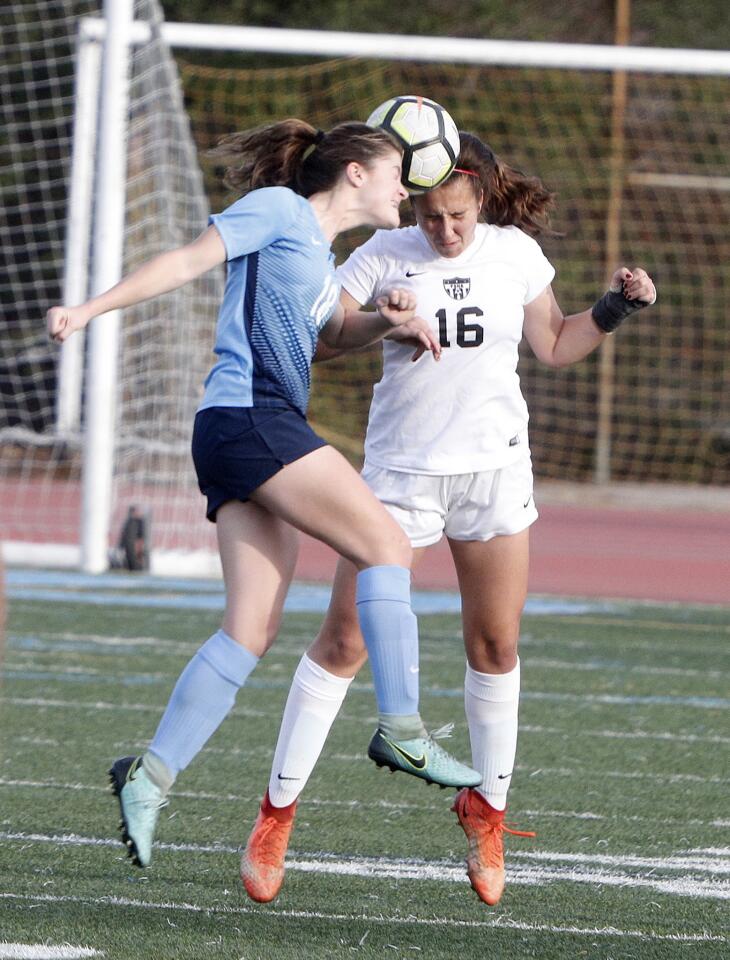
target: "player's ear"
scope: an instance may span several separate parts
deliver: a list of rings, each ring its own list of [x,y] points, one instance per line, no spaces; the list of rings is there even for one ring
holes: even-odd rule
[[[361,186],[365,179],[363,165],[356,161],[351,161],[345,169],[345,175],[349,183],[350,183],[354,186]]]

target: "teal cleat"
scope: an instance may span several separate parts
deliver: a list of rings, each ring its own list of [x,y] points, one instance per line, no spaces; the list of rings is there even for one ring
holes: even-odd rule
[[[460,789],[467,786],[474,787],[480,784],[482,780],[481,774],[458,761],[435,741],[450,736],[454,724],[449,724],[425,736],[406,740],[392,740],[379,729],[375,733],[368,747],[368,755],[379,767],[386,766],[394,772],[401,771],[424,780],[429,784],[435,783],[443,788],[450,787]]]
[[[153,837],[160,809],[168,804],[160,789],[149,780],[142,765],[142,757],[126,757],[116,761],[108,772],[112,791],[119,800],[121,817],[119,825],[122,841],[127,848],[129,857],[135,865],[144,868],[150,864]]]

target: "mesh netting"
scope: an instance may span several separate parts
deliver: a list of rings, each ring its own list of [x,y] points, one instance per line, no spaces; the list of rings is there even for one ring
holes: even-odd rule
[[[124,271],[155,254],[192,238],[205,226],[207,212],[231,201],[205,152],[223,134],[289,116],[303,117],[322,127],[368,115],[375,105],[395,93],[423,93],[445,104],[461,127],[481,135],[505,161],[539,177],[558,195],[553,225],[563,236],[544,240],[543,248],[558,270],[554,288],[565,312],[584,310],[603,291],[609,267],[645,265],[660,287],[657,307],[634,316],[613,339],[614,361],[600,372],[598,355],[562,372],[543,367],[525,350],[521,363],[522,384],[531,410],[531,437],[537,477],[588,481],[593,477],[600,441],[614,480],[726,484],[730,478],[730,382],[726,309],[730,255],[730,168],[726,148],[730,79],[717,77],[629,74],[620,137],[612,136],[613,81],[605,72],[374,62],[353,59],[305,63],[268,57],[264,65],[212,69],[172,58],[154,29],[151,41],[133,52]],[[5,134],[0,143],[4,226],[2,241],[3,322],[0,331],[0,487],[5,539],[78,542],[81,429],[60,441],[55,429],[57,349],[46,342],[43,314],[61,295],[73,107],[74,37],[78,18],[96,11],[97,4],[81,0],[8,4],[0,73]],[[190,287],[125,313],[120,368],[113,534],[132,502],[153,510],[153,546],[159,549],[211,547],[213,533],[203,520],[188,451],[193,414],[207,369],[222,276],[214,273]],[[371,387],[381,368],[378,348],[316,366],[310,415],[315,428],[359,464]],[[600,390],[609,388],[614,402],[602,436],[598,434]],[[160,25],[156,0],[138,0],[136,16]],[[336,243],[339,259],[368,234],[354,231]],[[618,261],[610,263],[612,234]]]
[[[615,338],[614,405],[609,434],[611,478],[619,480],[725,483],[730,479],[730,403],[726,310],[729,275],[730,163],[722,146],[727,128],[730,82],[727,78],[633,74],[629,76],[623,152],[618,158],[611,134],[612,76],[589,71],[377,63],[348,60],[285,68],[213,70],[187,63],[182,69],[188,110],[198,146],[204,151],[222,133],[290,115],[307,117],[322,126],[365,114],[393,92],[423,91],[448,107],[461,127],[479,134],[507,162],[541,178],[558,196],[554,226],[563,236],[541,243],[558,270],[554,288],[565,313],[586,309],[602,291],[609,266],[607,245],[612,163],[618,167],[620,205],[611,211],[619,220],[618,264],[645,265],[661,289],[657,307],[633,317]],[[594,476],[598,414],[598,355],[564,372],[543,367],[525,349],[521,365],[522,384],[531,410],[531,433],[537,476],[582,481]],[[316,368],[311,416],[318,427],[355,458],[359,457],[372,380],[379,372],[378,349]],[[210,167],[205,182],[215,207],[227,202]],[[338,241],[340,257],[363,238],[354,234]]]

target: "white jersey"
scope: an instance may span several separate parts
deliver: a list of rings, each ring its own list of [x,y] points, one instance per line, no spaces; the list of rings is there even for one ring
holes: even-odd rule
[[[392,470],[427,474],[450,475],[497,469],[514,461],[526,452],[528,414],[516,371],[525,307],[551,283],[555,271],[535,240],[516,227],[502,227],[478,223],[472,244],[456,258],[439,258],[418,226],[377,232],[337,270],[342,287],[361,304],[368,304],[389,287],[411,288],[416,293],[418,314],[431,322],[443,348],[439,363],[428,353],[412,364],[413,347],[385,340],[383,376],[374,389],[365,444],[366,462]]]

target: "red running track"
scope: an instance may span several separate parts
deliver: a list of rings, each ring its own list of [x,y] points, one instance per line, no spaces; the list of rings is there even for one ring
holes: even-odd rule
[[[730,512],[683,509],[628,509],[555,503],[539,505],[540,517],[531,530],[531,571],[529,585],[530,593],[580,597],[615,598],[693,603],[730,604]],[[457,583],[447,543],[444,539],[428,549],[414,575],[414,587],[424,589],[456,589]],[[332,577],[337,557],[328,547],[304,537],[296,576],[304,580],[329,581]]]
[[[619,484],[604,487],[552,483],[537,485],[536,496],[540,517],[531,530],[531,593],[564,596],[730,604],[730,489]],[[48,538],[58,542],[75,541],[80,503],[78,482],[43,482],[0,479],[0,538],[37,540]],[[204,503],[196,490],[167,502],[155,488],[121,497],[122,502],[146,502],[152,507],[153,525],[168,515],[179,527],[190,516],[199,516]],[[456,589],[456,580],[447,543],[443,541],[428,549],[414,576],[414,586],[424,589]],[[332,550],[304,536],[295,577],[302,580],[331,582],[337,560]],[[207,530],[209,549],[215,550],[212,529]],[[30,518],[35,533],[29,537]]]

